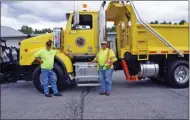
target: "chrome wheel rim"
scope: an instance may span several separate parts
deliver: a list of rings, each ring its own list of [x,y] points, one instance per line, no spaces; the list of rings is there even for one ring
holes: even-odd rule
[[[174,74],[175,80],[180,83],[184,83],[188,81],[189,79],[189,69],[185,66],[178,66],[175,71]]]

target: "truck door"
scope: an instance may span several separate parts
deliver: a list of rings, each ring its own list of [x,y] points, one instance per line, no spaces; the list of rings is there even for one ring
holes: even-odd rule
[[[72,17],[70,30],[67,31],[67,35],[65,35],[66,39],[65,38],[66,42],[65,46],[67,50],[65,50],[71,54],[72,54],[76,55],[81,54],[79,55],[88,53],[89,54],[93,52],[95,50],[91,50],[96,47],[94,46],[95,38],[94,40],[95,35],[94,35],[95,33],[93,21],[93,15],[88,13],[89,14],[80,14],[80,18],[79,16],[80,21],[79,26],[78,24],[75,28],[73,25],[73,17]]]

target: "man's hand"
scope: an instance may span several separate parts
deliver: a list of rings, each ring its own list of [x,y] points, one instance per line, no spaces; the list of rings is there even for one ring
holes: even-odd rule
[[[87,62],[90,64],[97,62],[95,61],[90,61],[92,62]]]
[[[110,64],[106,67],[110,68],[112,65],[113,64]]]
[[[38,61],[41,63],[39,64],[43,64],[43,61],[42,60]]]
[[[113,62],[109,62],[107,67],[110,68],[113,64]]]
[[[36,58],[36,62],[37,60],[41,65],[43,62],[40,58]]]

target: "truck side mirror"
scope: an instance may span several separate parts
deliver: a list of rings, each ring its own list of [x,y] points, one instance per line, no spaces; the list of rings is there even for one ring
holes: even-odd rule
[[[77,11],[74,12],[74,18],[73,16],[74,20],[74,26],[72,27],[76,28],[77,24],[78,26],[80,22],[79,19],[79,12]]]

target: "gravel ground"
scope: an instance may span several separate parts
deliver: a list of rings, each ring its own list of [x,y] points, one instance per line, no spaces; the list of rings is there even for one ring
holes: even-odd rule
[[[181,89],[173,89],[163,85],[154,83],[150,80],[146,80],[135,82],[130,82],[126,81],[123,72],[114,72],[113,77],[113,93],[109,96],[99,96],[99,87],[89,87],[71,88],[64,91],[61,91],[63,95],[62,97],[57,97],[47,98],[42,94],[37,91],[33,86],[32,82],[21,82],[6,84],[1,84],[1,119],[64,119],[117,119],[188,119],[189,115],[188,106],[189,88]]]

